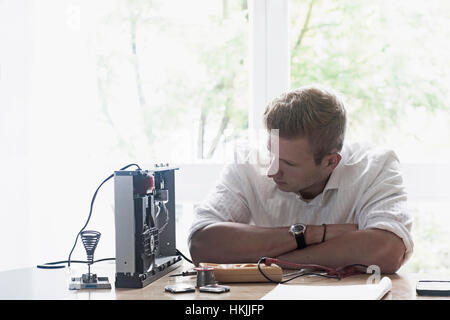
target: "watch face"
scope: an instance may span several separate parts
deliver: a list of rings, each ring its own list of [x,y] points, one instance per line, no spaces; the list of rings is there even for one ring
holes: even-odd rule
[[[295,224],[291,226],[291,232],[295,233],[293,234],[298,234],[304,232],[305,228],[306,227],[302,224]]]

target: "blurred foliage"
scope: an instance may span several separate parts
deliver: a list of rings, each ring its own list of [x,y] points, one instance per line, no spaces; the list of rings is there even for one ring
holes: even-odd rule
[[[290,0],[291,58],[291,87],[298,87],[314,83],[325,84],[341,92],[345,96],[349,120],[348,135],[351,140],[368,140],[376,144],[394,147],[397,152],[402,148],[404,160],[429,159],[433,162],[448,159],[449,141],[445,127],[450,125],[450,70],[449,65],[450,1],[388,0]],[[415,247],[412,257],[400,270],[405,272],[446,273],[450,270],[450,237],[448,231],[448,200],[443,201],[441,207],[433,202],[417,201],[411,205],[411,213],[414,217],[413,232]]]
[[[212,157],[218,145],[225,137],[225,133],[231,135],[247,127],[248,111],[247,29],[248,25],[246,1],[210,1],[198,0],[187,3],[183,1],[141,0],[117,0],[102,8],[96,39],[97,43],[97,68],[99,93],[105,120],[114,130],[117,136],[116,147],[138,158],[139,146],[144,147],[157,157],[168,159],[171,145],[192,143],[192,134],[198,135],[190,149],[201,148],[200,157]],[[113,108],[123,108],[123,101],[127,101],[127,112],[133,113],[136,120],[136,126],[140,126],[145,136],[138,136],[122,131],[121,118],[114,114]],[[202,132],[193,129],[196,127],[203,128]]]
[[[162,148],[189,136],[191,149],[197,149],[197,157],[213,157],[218,143],[232,139],[248,126],[248,9],[246,0],[193,0],[188,3],[180,0],[113,0],[98,6],[98,23],[96,37],[98,86],[104,120],[116,134],[117,147],[135,158],[142,147],[167,158],[169,150]],[[363,136],[377,143],[384,143],[398,133],[391,131],[416,110],[425,109],[429,114],[439,111],[448,112],[450,74],[448,66],[450,2],[444,1],[334,0],[290,0],[291,67],[291,86],[296,87],[313,83],[321,83],[332,87],[343,93],[347,101],[350,138]],[[124,132],[120,111],[125,104],[136,120],[136,126],[142,129],[135,132]],[[421,140],[421,133],[411,130],[401,133],[406,139]],[[143,137],[136,132],[145,132]]]
[[[379,133],[394,125],[412,109],[422,107],[431,112],[439,109],[449,111],[449,71],[441,68],[448,64],[448,39],[450,35],[448,24],[450,14],[450,1],[395,1],[383,0],[377,1],[355,0],[291,0],[291,70],[292,88],[313,83],[321,83],[337,89],[346,97],[349,114],[349,125],[351,129],[373,130],[371,140],[383,143],[388,137]],[[302,42],[297,45],[299,35],[303,33]],[[443,50],[447,50],[447,54],[443,54]],[[308,12],[310,16],[307,22]]]
[[[414,244],[414,251],[412,256],[400,270],[400,272],[426,273],[429,274],[442,274],[447,273],[450,268],[450,235],[448,232],[448,219],[445,214],[449,209],[448,203],[436,203],[424,202],[422,203],[415,203],[411,205],[410,211],[414,218],[413,234]]]

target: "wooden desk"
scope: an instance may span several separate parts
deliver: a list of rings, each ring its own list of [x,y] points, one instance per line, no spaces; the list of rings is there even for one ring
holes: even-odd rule
[[[171,294],[164,291],[164,287],[169,284],[184,283],[196,284],[196,276],[178,277],[168,277],[173,274],[192,268],[191,264],[185,263],[181,264],[178,268],[142,289],[114,289],[115,262],[111,261],[97,263],[90,269],[99,276],[107,276],[113,289],[68,290],[70,277],[80,277],[82,273],[86,273],[88,268],[84,265],[74,265],[70,268],[49,270],[45,269],[29,268],[0,272],[0,300],[13,300],[17,299],[26,300],[36,299],[43,300],[84,300],[88,299],[101,300],[204,300],[258,300],[275,287],[277,284],[263,283],[243,284],[228,284],[231,288],[230,292],[221,294],[203,293],[198,292],[192,293]],[[393,289],[383,298],[389,300],[436,299],[447,299],[443,297],[429,297],[417,296],[415,291],[416,283],[419,279],[432,278],[431,276],[415,274],[401,274],[387,275],[392,281]],[[340,284],[345,285],[365,283],[369,275],[357,275],[339,280],[311,276],[298,278],[292,281],[297,284],[332,285]],[[446,278],[450,279],[450,275]]]

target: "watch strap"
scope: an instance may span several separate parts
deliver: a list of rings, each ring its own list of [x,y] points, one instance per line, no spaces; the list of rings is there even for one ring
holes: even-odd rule
[[[306,247],[306,243],[304,233],[303,231],[302,233],[295,235],[295,237],[297,244],[297,249],[302,249]]]

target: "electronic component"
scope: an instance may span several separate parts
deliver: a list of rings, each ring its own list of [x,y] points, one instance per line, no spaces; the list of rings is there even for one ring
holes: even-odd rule
[[[85,274],[80,278],[71,278],[71,283],[70,281],[69,288],[70,290],[91,289],[111,289],[111,285],[109,281],[108,277],[98,277],[94,274],[93,274],[89,277]]]
[[[448,280],[419,280],[416,285],[416,291],[418,295],[427,296],[450,296],[450,281]]]
[[[111,286],[107,277],[97,277],[97,275],[90,272],[90,267],[93,263],[94,252],[100,239],[101,233],[97,231],[91,230],[87,230],[80,233],[81,238],[87,254],[88,272],[87,274],[83,274],[81,278],[71,278],[71,281],[69,285],[69,290],[90,289],[111,289]]]
[[[165,166],[157,166],[154,170],[114,171],[115,220],[116,242],[116,274],[115,287],[120,288],[142,288],[177,267],[181,257],[176,249],[175,234],[175,176],[174,171],[178,169]]]
[[[197,272],[197,287],[201,287],[202,286],[215,284],[216,282],[214,275],[214,268],[212,267],[198,267],[193,269]]]
[[[208,285],[199,287],[199,291],[201,292],[218,293],[230,292],[230,287],[221,285],[213,284],[212,285]]]
[[[173,285],[168,285],[165,287],[165,291],[173,293],[180,293],[191,292],[195,292],[195,287],[191,285],[185,284],[175,284]]]

